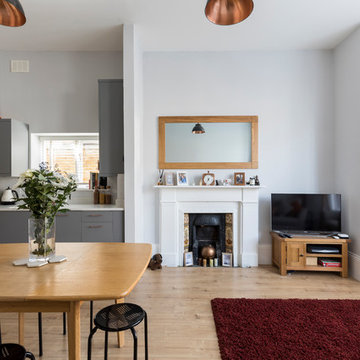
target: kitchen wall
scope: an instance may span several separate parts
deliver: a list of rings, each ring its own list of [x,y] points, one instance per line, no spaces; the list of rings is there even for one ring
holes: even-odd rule
[[[286,51],[282,52],[232,52],[144,53],[144,120],[143,127],[144,149],[143,153],[144,205],[143,213],[145,234],[144,241],[158,243],[157,223],[158,219],[157,196],[153,185],[157,182],[158,152],[158,116],[165,115],[259,115],[259,169],[245,171],[247,178],[258,173],[261,183],[267,187],[261,190],[260,201],[260,263],[270,263],[271,246],[269,233],[270,227],[270,193],[275,192],[332,192],[334,187],[333,106],[333,57],[331,51]],[[233,177],[234,170],[215,170],[218,178]],[[193,178],[196,183],[204,171],[189,171],[191,184]]]
[[[98,91],[97,80],[108,78],[122,78],[122,52],[10,52],[0,51],[0,116],[4,118],[13,118],[30,124],[30,130],[35,133],[52,132],[98,132]],[[10,60],[30,60],[30,73],[10,73]]]
[[[360,166],[359,162],[360,156],[359,138],[360,128],[360,104],[359,100],[360,88],[360,27],[335,49],[335,131],[334,144],[336,148],[336,154],[335,179],[336,191],[342,194],[343,206],[343,231],[350,234],[352,239],[350,246],[350,271],[352,276],[360,281],[360,226],[359,222],[360,206],[359,181],[360,175]]]
[[[14,118],[29,124],[31,133],[98,132],[98,79],[115,78],[123,78],[123,63],[122,52],[14,52],[0,51],[0,118]],[[30,60],[30,73],[10,73],[10,60]],[[17,179],[0,177],[0,197],[3,189],[14,184]],[[116,178],[113,183],[116,185]]]

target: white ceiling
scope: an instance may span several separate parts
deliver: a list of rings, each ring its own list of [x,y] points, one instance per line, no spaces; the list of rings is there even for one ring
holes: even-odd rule
[[[250,17],[240,24],[227,27],[218,26],[209,22],[204,15],[205,0],[25,0],[21,0],[28,21],[22,28],[8,28],[0,25],[0,50],[64,51],[68,50],[99,51],[122,50],[122,24],[135,23],[144,51],[223,51],[244,50],[327,49],[333,48],[360,24],[360,0],[254,0],[255,7]]]

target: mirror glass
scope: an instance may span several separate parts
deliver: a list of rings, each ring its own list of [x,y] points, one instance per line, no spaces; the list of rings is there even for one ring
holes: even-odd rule
[[[200,123],[206,132],[203,134],[193,134],[192,130],[195,124],[193,123],[165,123],[165,162],[176,163],[193,162],[197,163],[216,162],[230,162],[234,163],[251,162],[252,124],[248,122],[238,122],[228,123],[225,122],[221,123]]]

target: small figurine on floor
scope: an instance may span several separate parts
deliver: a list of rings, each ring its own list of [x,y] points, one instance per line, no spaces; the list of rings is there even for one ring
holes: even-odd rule
[[[161,262],[162,264],[162,255],[160,254],[155,254],[152,258],[149,263],[149,266],[151,270],[161,269],[162,267]]]

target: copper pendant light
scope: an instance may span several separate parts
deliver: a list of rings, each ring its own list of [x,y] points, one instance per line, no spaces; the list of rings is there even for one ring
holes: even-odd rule
[[[192,132],[194,134],[204,134],[205,132],[205,130],[200,123],[198,123],[193,127]]]
[[[0,0],[0,25],[3,25],[12,27],[16,27],[24,25],[26,21],[26,18],[22,7],[19,1],[20,0]]]
[[[205,10],[205,14],[208,20],[218,25],[229,25],[236,24],[246,19],[253,11],[254,5],[252,0],[208,0]]]

